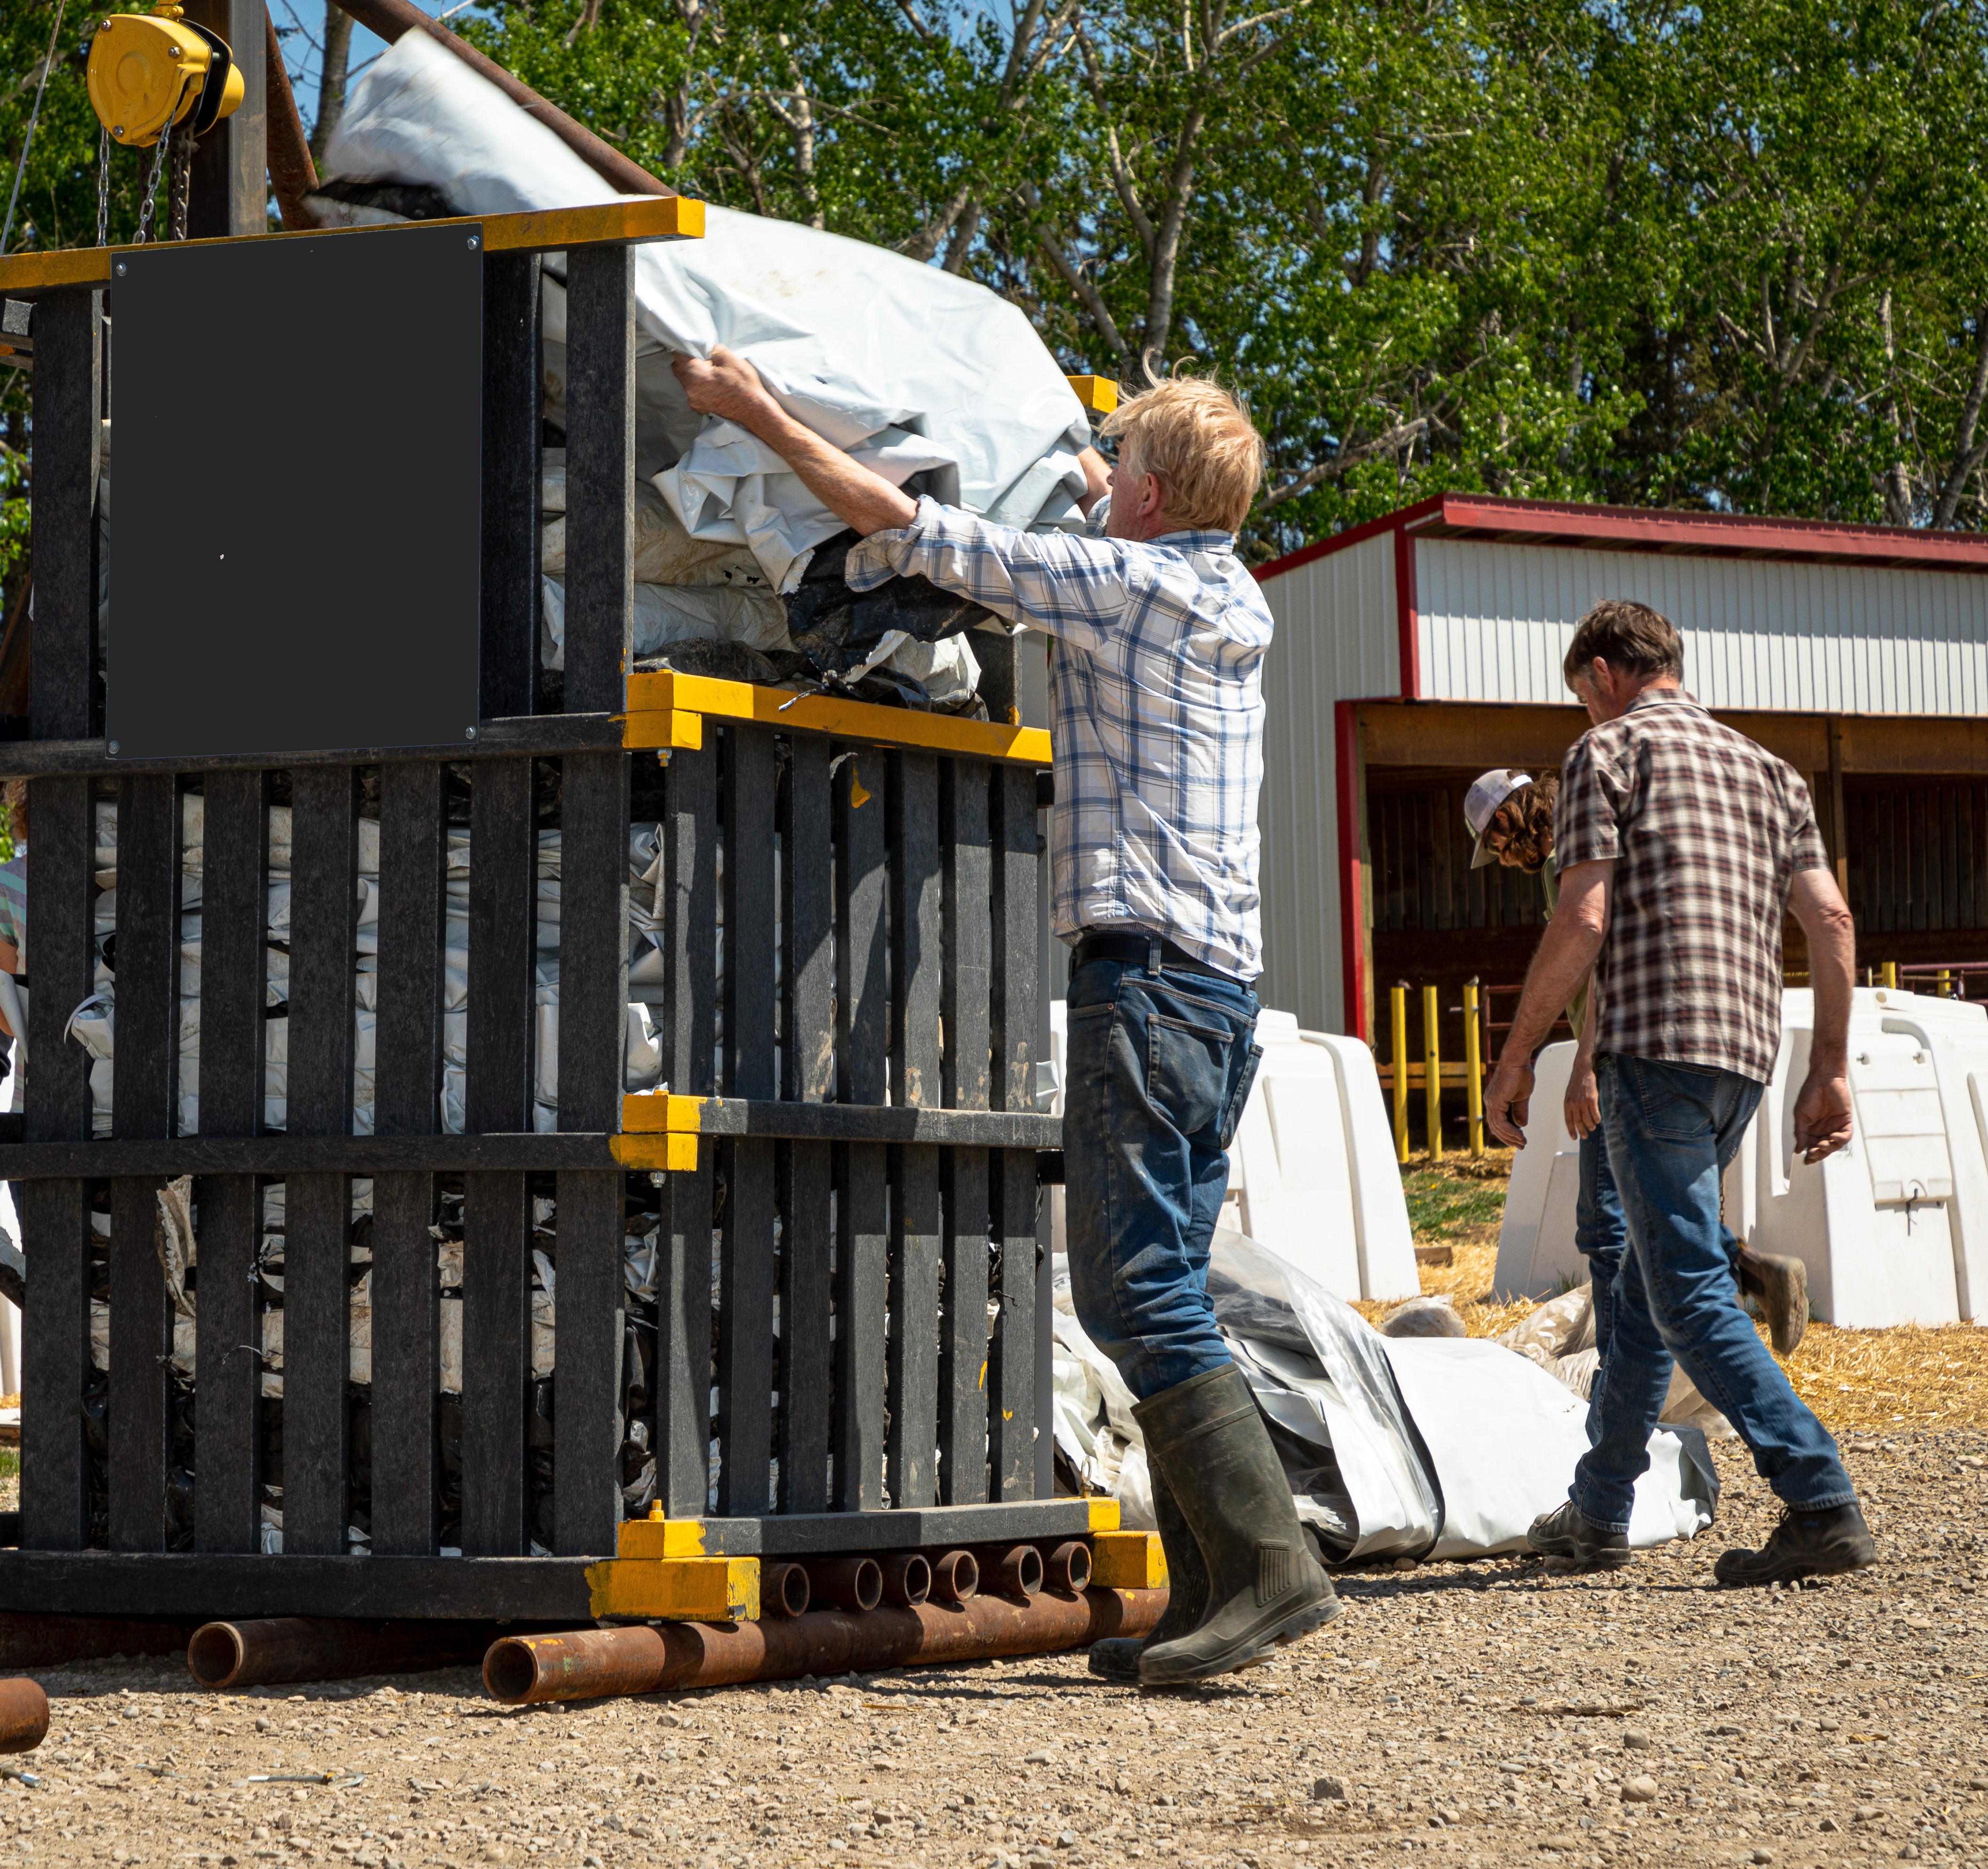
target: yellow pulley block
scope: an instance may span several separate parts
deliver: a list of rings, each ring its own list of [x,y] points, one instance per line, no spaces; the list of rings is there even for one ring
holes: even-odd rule
[[[93,107],[114,141],[127,147],[150,147],[174,125],[189,121],[197,137],[237,108],[245,96],[245,83],[225,42],[210,30],[183,20],[181,6],[167,0],[150,14],[112,14],[102,22],[93,39],[87,66],[86,85]]]

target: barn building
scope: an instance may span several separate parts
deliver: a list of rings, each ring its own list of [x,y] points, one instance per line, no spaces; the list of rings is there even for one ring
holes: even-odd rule
[[[1600,598],[1648,602],[1678,625],[1685,642],[1685,686],[1722,719],[1787,760],[1810,779],[1822,833],[1860,929],[1860,965],[1988,963],[1988,538],[1887,529],[1445,494],[1276,560],[1257,571],[1277,624],[1266,669],[1266,774],[1261,808],[1267,1005],[1296,1011],[1303,1027],[1359,1034],[1390,1059],[1388,989],[1398,982],[1439,987],[1445,1059],[1460,1056],[1462,984],[1515,987],[1536,945],[1543,911],[1536,879],[1495,865],[1473,872],[1462,800],[1476,774],[1496,764],[1550,770],[1587,723],[1560,673],[1575,621]],[[1787,966],[1795,982],[1806,967],[1799,933],[1790,923]],[[1411,993],[1410,1058],[1421,1053],[1419,994]],[[1500,1023],[1514,1004],[1510,992],[1492,1002]]]

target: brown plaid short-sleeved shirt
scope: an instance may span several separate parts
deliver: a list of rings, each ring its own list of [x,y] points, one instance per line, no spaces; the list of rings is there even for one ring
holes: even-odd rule
[[[1562,876],[1578,863],[1615,861],[1609,926],[1594,971],[1600,1007],[1596,1051],[1726,1068],[1763,1083],[1770,1078],[1780,1034],[1783,919],[1794,875],[1828,866],[1806,784],[1792,767],[1712,717],[1682,690],[1645,690],[1621,717],[1589,730],[1566,755],[1555,817],[1556,859]]]

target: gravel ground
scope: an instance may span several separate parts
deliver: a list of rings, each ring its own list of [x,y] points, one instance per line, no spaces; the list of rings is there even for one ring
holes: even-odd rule
[[[1695,1546],[1674,1546],[1604,1580],[1555,1576],[1516,1559],[1351,1574],[1341,1580],[1348,1610],[1336,1625],[1233,1684],[1151,1695],[1092,1684],[1080,1655],[512,1712],[494,1707],[468,1671],[228,1696],[197,1692],[178,1666],[106,1662],[43,1675],[54,1704],[40,1787],[0,1786],[0,1854],[17,1861],[237,1865],[343,1860],[370,1867],[541,1861],[576,1869],[668,1862],[698,1869],[801,1864],[1100,1864],[1120,1857],[1208,1864],[1623,1863],[1988,1862],[1988,1749],[1982,1738],[1988,1639],[1973,1627],[1974,1596],[1988,1573],[1988,1434],[1956,1431],[1856,1441],[1847,1451],[1884,1554],[1878,1571],[1797,1592],[1733,1593],[1710,1586],[1716,1551],[1765,1535],[1772,1505],[1733,1443],[1719,1449],[1727,1486],[1721,1523]],[[363,1773],[347,1789],[245,1783],[252,1773]]]

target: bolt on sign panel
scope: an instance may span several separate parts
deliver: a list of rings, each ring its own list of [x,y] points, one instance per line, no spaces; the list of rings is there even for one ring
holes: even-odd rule
[[[115,388],[112,431],[118,499],[110,539],[105,725],[114,757],[141,758],[429,747],[474,740],[478,722],[482,255],[480,229],[458,224],[390,234],[138,247],[117,255],[110,294]]]

